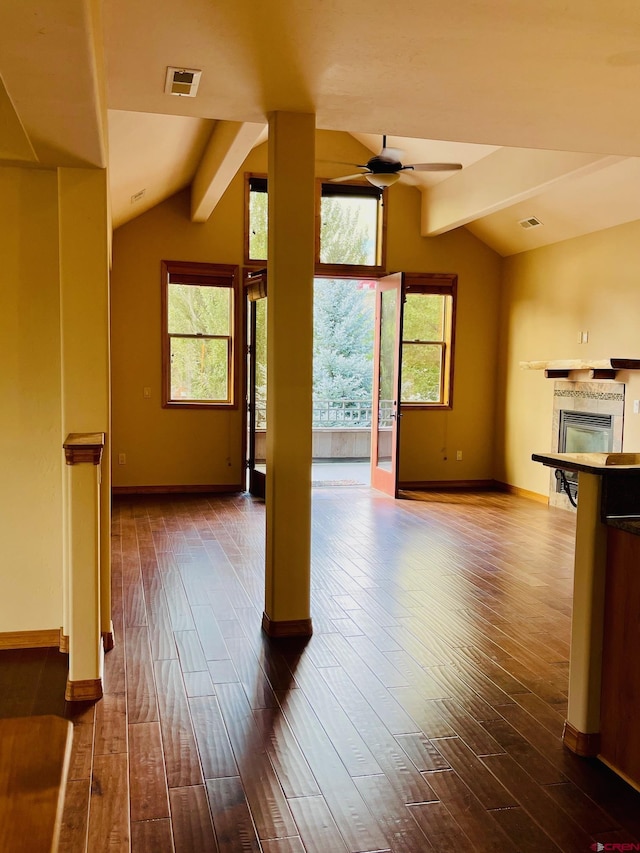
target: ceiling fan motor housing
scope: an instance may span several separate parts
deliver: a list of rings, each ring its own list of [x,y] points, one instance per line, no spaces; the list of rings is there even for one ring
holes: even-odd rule
[[[378,156],[373,157],[367,162],[366,167],[375,174],[387,174],[401,171],[403,168],[402,163],[398,161],[394,161]]]

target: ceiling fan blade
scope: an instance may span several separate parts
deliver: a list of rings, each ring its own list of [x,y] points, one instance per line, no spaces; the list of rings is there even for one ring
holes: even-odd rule
[[[379,155],[377,155],[379,159],[385,160],[391,162],[400,162],[404,154],[403,150],[398,148],[388,147],[384,146]]]
[[[365,176],[369,173],[368,169],[367,172],[362,172],[358,173],[331,179],[329,182],[343,182],[357,179]]]
[[[323,163],[327,163],[337,165],[349,166],[353,167],[362,168],[367,168],[365,164],[360,164],[352,162],[340,161],[328,160],[320,159],[316,162]]]
[[[434,172],[443,171],[452,171],[459,170],[463,168],[462,164],[458,163],[423,163],[419,164],[414,164],[402,167],[406,169],[418,171],[430,171]]]

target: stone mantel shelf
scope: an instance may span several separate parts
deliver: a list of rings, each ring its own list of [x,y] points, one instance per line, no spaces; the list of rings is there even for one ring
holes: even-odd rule
[[[569,378],[570,371],[589,371],[589,379],[615,379],[618,370],[640,370],[640,359],[607,358],[609,359],[579,359],[520,362],[520,367],[524,369],[537,370],[544,370],[546,378]]]

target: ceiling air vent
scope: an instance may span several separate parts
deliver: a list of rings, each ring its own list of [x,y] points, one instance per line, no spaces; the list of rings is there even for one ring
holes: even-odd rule
[[[527,229],[538,227],[543,225],[542,221],[535,216],[531,216],[521,220],[519,222],[522,228]]]
[[[201,70],[172,67],[167,67],[167,71],[165,87],[165,93],[183,97],[195,97],[199,85],[201,74]]]

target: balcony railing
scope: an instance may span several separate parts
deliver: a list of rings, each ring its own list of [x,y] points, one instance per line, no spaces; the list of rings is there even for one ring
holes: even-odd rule
[[[344,400],[314,399],[312,411],[312,429],[370,429],[372,424],[372,400]],[[394,407],[393,401],[383,399],[380,403],[379,416],[379,428],[390,428],[392,424]],[[256,399],[256,428],[263,431],[266,427],[266,402],[261,399]]]

